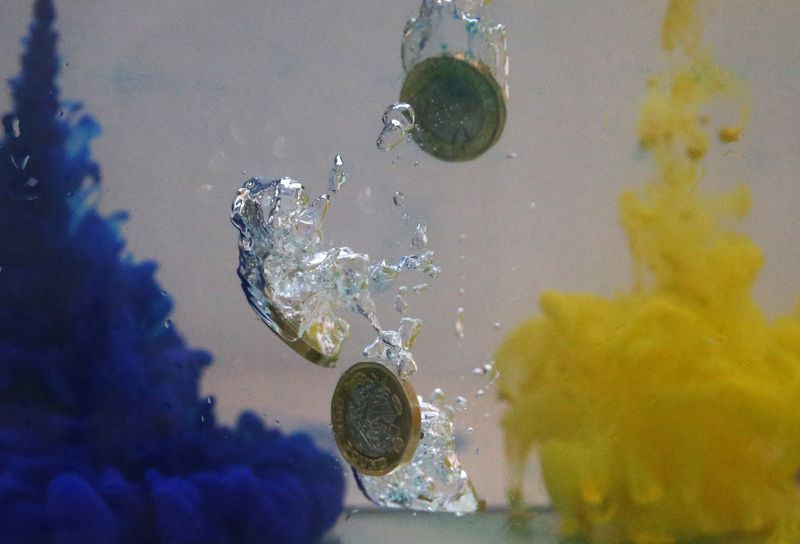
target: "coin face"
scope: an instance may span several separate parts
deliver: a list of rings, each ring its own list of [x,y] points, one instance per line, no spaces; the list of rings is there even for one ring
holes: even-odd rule
[[[448,161],[462,161],[474,159],[490,148],[499,138],[503,130],[506,117],[506,105],[502,90],[487,66],[479,60],[465,60],[448,55],[442,55],[425,60],[413,67],[406,77],[400,95],[400,100],[413,106],[418,129],[412,132],[412,136],[421,148],[435,157]]]
[[[410,383],[400,381],[392,371],[380,363],[362,362],[353,366],[342,375],[334,391],[331,407],[333,431],[337,445],[344,458],[358,472],[368,475],[385,475],[411,460],[419,441],[421,423],[418,399]]]

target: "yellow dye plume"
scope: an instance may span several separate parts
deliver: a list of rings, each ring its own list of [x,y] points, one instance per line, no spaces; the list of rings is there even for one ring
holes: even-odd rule
[[[538,449],[545,483],[567,534],[584,535],[598,542],[672,542],[698,535],[761,535],[774,542],[800,543],[800,497],[797,480],[800,463],[800,312],[768,322],[750,294],[762,261],[761,251],[749,238],[733,229],[736,220],[746,215],[751,200],[744,185],[723,196],[706,193],[699,188],[710,130],[699,108],[722,93],[745,103],[740,85],[700,46],[700,23],[693,18],[694,0],[671,1],[664,21],[662,44],[666,50],[681,49],[682,58],[671,72],[650,80],[639,123],[639,143],[654,158],[655,174],[640,191],[627,190],[620,197],[621,218],[637,273],[634,288],[611,299],[589,294],[545,292],[540,301],[542,315],[522,324],[506,340],[495,357],[501,376],[498,393],[509,405],[503,421],[507,457],[512,467],[511,497],[522,498],[522,474],[529,454]],[[737,140],[749,110],[743,105],[738,125],[722,127],[717,135],[724,141]]]

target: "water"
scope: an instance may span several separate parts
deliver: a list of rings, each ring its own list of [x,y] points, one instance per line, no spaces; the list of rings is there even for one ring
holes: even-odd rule
[[[500,87],[504,95],[508,98],[508,81],[509,59],[506,40],[506,30],[504,26],[484,19],[482,2],[475,0],[423,0],[417,17],[410,19],[404,29],[401,53],[403,68],[407,74],[419,63],[429,58],[445,53],[462,57],[467,60],[479,61],[488,68]]]
[[[415,113],[413,108],[408,103],[400,102],[391,105],[387,107],[382,116],[382,128],[377,138],[376,142],[377,148],[383,151],[390,151],[408,139],[410,132],[415,126]]]
[[[232,205],[231,220],[239,232],[239,274],[248,302],[266,325],[306,358],[324,366],[334,366],[350,333],[350,323],[337,313],[344,308],[365,318],[376,333],[376,340],[363,350],[364,356],[388,364],[404,379],[416,372],[416,363],[410,350],[422,322],[403,317],[397,331],[383,329],[378,319],[372,294],[387,291],[403,271],[420,271],[432,278],[438,276],[440,270],[434,263],[434,252],[427,249],[426,227],[419,224],[409,245],[416,251],[391,262],[384,259],[375,262],[365,253],[357,252],[346,246],[339,247],[323,245],[323,222],[330,207],[332,195],[339,192],[347,181],[341,156],[336,155],[329,179],[329,192],[310,200],[302,182],[286,177],[267,181],[254,177],[242,185]],[[405,313],[407,306],[402,299],[395,304],[398,312]]]
[[[420,397],[420,404],[422,415],[422,437],[416,453],[409,463],[389,475],[378,477],[356,475],[365,494],[375,503],[383,507],[439,512],[461,513],[474,512],[478,506],[478,501],[471,482],[456,454],[454,423],[452,417],[442,405],[426,402]],[[438,390],[433,394],[438,401],[444,400],[444,393]]]

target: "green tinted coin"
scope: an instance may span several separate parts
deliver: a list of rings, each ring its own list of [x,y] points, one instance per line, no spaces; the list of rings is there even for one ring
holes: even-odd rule
[[[412,132],[412,136],[421,148],[437,158],[448,161],[462,161],[474,159],[490,148],[500,138],[506,118],[506,105],[502,90],[486,65],[478,60],[466,61],[447,55],[427,59],[413,67],[406,77],[400,95],[400,100],[413,106],[418,129]]]

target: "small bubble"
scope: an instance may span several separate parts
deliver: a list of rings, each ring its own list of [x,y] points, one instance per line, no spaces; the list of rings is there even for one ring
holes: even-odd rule
[[[37,186],[39,182],[38,178],[31,177],[26,181],[25,186],[29,188],[33,188]]]
[[[481,388],[476,391],[475,396],[477,398],[479,398],[485,395],[486,394],[486,390],[482,388]]]
[[[402,206],[403,203],[405,198],[402,192],[396,191],[393,197],[393,202],[395,206]]]
[[[275,421],[274,419],[274,423],[276,426],[280,426],[281,425],[280,421],[276,419]]]
[[[513,159],[517,158],[517,153],[513,152],[508,152],[505,154],[505,158],[508,159]]]
[[[402,314],[406,313],[407,309],[408,309],[408,305],[404,298],[399,294],[397,294],[394,302],[395,308],[398,313]]]
[[[474,431],[473,427],[469,426],[471,427],[467,427],[466,431],[469,433],[472,433]]]
[[[344,171],[342,156],[337,154],[334,159],[334,163],[329,178],[329,190],[334,193],[338,192],[346,183],[347,177]]]
[[[461,286],[458,290],[458,292],[460,295],[464,295],[465,293],[465,289],[462,287]]]
[[[459,410],[463,410],[467,408],[468,404],[468,400],[465,397],[461,396],[457,396],[455,400],[457,406],[458,406]]]
[[[493,325],[494,330],[499,330],[501,327],[501,323],[499,322],[495,322]]]
[[[423,223],[418,223],[414,234],[411,240],[411,248],[415,250],[422,250],[426,248],[428,243],[427,232],[427,228]]]
[[[382,121],[384,125],[395,123],[403,130],[406,131],[410,130],[415,125],[415,113],[413,107],[407,103],[401,102],[393,104],[386,109],[383,114]]]
[[[484,375],[487,375],[491,373],[494,369],[494,367],[492,363],[488,363],[483,365],[483,371]]]
[[[441,388],[435,388],[432,392],[429,398],[430,402],[437,405],[442,405],[446,399],[444,392]]]
[[[414,164],[415,167],[418,167],[420,163],[419,161],[415,161]]]
[[[212,396],[208,396],[207,398],[207,402],[209,405],[213,405],[214,401],[213,397]]]
[[[472,374],[475,376],[482,376],[484,373],[482,368],[481,367],[477,367],[473,369]]]
[[[386,109],[382,117],[383,127],[376,141],[377,148],[385,152],[390,150],[407,139],[408,133],[414,126],[414,110],[408,103],[398,103],[390,106]],[[393,162],[393,165],[399,159],[399,155]]]
[[[457,310],[456,315],[455,331],[457,336],[460,338],[464,338],[465,335],[464,330],[464,313],[465,311],[463,307],[459,307]]]
[[[193,193],[193,196],[198,200],[202,202],[207,202],[210,194],[213,188],[212,184],[203,184],[197,187]]]
[[[14,156],[12,154],[10,158],[12,163],[12,164],[16,169],[21,170],[25,170],[27,166],[28,162],[30,158],[30,155],[26,155],[18,159]]]
[[[19,119],[15,117],[12,122],[12,131],[15,138],[16,138],[20,137],[21,132],[20,131],[20,124]]]
[[[173,327],[173,323],[171,319],[166,319],[163,323],[164,328],[166,329],[170,329]]]
[[[407,293],[408,289],[409,288],[405,285],[403,285],[398,288],[398,294],[403,295]]]
[[[534,201],[531,201],[529,207],[530,205],[530,209],[535,209],[536,205]]]
[[[423,291],[428,288],[429,284],[425,283],[415,285],[412,287],[412,291],[417,294],[421,293]]]

